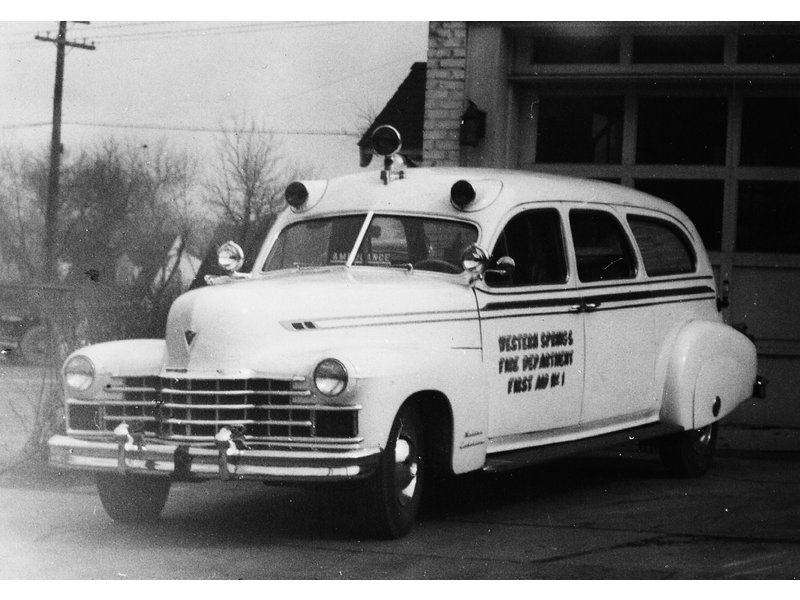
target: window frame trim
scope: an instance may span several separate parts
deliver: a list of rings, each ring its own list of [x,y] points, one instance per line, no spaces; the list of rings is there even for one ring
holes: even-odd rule
[[[697,274],[699,265],[698,252],[693,238],[680,223],[658,216],[651,215],[634,211],[626,211],[625,216],[625,222],[631,232],[632,239],[636,245],[639,254],[641,258],[641,263],[644,276],[648,279],[657,279],[667,277],[673,277]],[[631,218],[665,225],[667,229],[676,233],[684,248],[688,250],[690,254],[692,266],[692,270],[680,272],[652,275],[648,272],[646,263],[634,231],[630,223]]]
[[[635,282],[646,279],[645,271],[643,267],[643,261],[633,235],[624,217],[626,212],[619,210],[619,205],[610,203],[573,203],[567,209],[567,220],[571,245],[571,252],[575,265],[575,273],[577,285],[582,286],[594,284],[623,284]],[[580,278],[578,268],[578,260],[571,220],[569,218],[573,211],[580,212],[601,212],[609,214],[616,221],[627,240],[628,249],[634,262],[634,273],[632,277],[603,280],[597,280],[585,281]]]
[[[511,294],[558,291],[575,289],[577,281],[574,256],[570,249],[569,238],[570,233],[565,216],[565,207],[569,201],[563,200],[546,200],[520,204],[505,213],[498,221],[499,225],[488,239],[485,247],[491,258],[491,252],[495,247],[508,224],[516,217],[526,212],[537,210],[553,210],[557,212],[559,219],[562,248],[566,271],[566,279],[563,283],[549,284],[537,284],[514,286],[491,286],[484,279],[480,280],[482,291],[493,294]]]

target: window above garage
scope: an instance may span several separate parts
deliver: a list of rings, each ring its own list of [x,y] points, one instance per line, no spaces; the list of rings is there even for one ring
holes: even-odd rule
[[[581,78],[648,76],[655,80],[696,73],[704,77],[696,82],[701,85],[713,80],[718,81],[763,75],[765,68],[772,68],[786,76],[800,76],[800,36],[795,25],[724,22],[714,23],[663,23],[565,22],[518,25],[508,24],[513,52],[509,75],[511,79],[534,76],[539,80],[579,74]]]

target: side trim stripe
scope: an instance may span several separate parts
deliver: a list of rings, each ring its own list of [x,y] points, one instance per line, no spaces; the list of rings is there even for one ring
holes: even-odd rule
[[[680,296],[708,294],[714,294],[714,289],[708,286],[698,286],[687,288],[664,290],[655,290],[637,291],[624,293],[596,294],[588,296],[573,294],[567,297],[536,300],[522,300],[506,302],[491,302],[482,307],[480,311],[490,311],[533,308],[545,308],[569,306],[584,302],[608,303],[613,302],[627,302],[641,300],[655,300]]]

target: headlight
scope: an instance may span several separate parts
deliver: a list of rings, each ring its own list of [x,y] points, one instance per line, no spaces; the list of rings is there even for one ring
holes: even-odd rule
[[[336,396],[342,393],[347,386],[348,380],[348,375],[345,366],[339,361],[335,359],[329,358],[320,362],[314,370],[314,383],[318,391],[327,396]]]
[[[94,380],[95,372],[94,366],[91,360],[84,356],[79,355],[70,359],[64,366],[64,376],[67,386],[72,389],[78,391],[85,391],[91,386]]]

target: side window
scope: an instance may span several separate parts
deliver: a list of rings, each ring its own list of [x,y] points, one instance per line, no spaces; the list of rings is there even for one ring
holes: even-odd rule
[[[635,278],[636,273],[636,264],[629,240],[621,224],[611,213],[595,210],[575,209],[570,211],[570,222],[577,263],[579,281],[586,282],[627,279]]]
[[[535,209],[514,216],[503,229],[492,253],[494,260],[507,255],[515,261],[516,267],[511,277],[490,273],[486,275],[486,284],[494,287],[515,286],[546,285],[564,283],[567,279],[567,272],[560,215],[556,209]]]
[[[651,276],[658,276],[690,273],[695,271],[696,265],[696,257],[689,240],[673,224],[657,219],[638,216],[629,216],[628,221],[640,250],[647,274]]]

